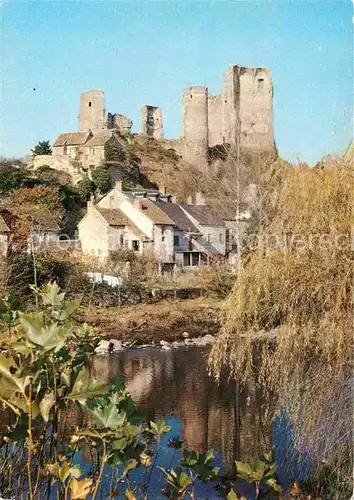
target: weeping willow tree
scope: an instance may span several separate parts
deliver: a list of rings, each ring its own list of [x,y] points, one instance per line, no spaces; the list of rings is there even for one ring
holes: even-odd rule
[[[257,236],[257,243],[245,257],[244,262],[225,307],[224,323],[209,358],[210,370],[218,377],[223,366],[227,366],[232,376],[246,380],[254,368],[255,353],[261,349],[262,353],[257,362],[260,383],[270,392],[276,390],[279,395],[278,408],[285,408],[293,421],[294,446],[308,455],[316,463],[326,462],[330,472],[333,498],[345,498],[343,491],[351,486],[352,468],[350,447],[352,426],[352,351],[353,343],[352,290],[353,268],[351,237],[353,190],[353,167],[344,159],[336,159],[325,169],[315,169],[304,166],[284,169],[280,172],[270,169],[266,175],[269,188],[266,199],[267,214]],[[276,330],[276,342],[264,341],[264,332]],[[240,334],[247,340],[240,340]]]

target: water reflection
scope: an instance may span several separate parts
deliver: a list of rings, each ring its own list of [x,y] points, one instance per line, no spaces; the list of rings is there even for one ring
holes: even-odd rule
[[[206,361],[209,349],[195,348],[183,348],[167,351],[148,349],[126,351],[106,358],[96,358],[95,363],[96,376],[107,381],[121,375],[138,408],[148,419],[155,420],[161,417],[167,419],[171,417],[178,422],[174,430],[178,429],[184,441],[184,446],[200,451],[207,449],[217,450],[222,455],[224,468],[229,475],[233,475],[233,463],[235,459],[246,461],[271,449],[271,425],[264,396],[253,382],[243,389],[239,388],[237,381],[228,382],[225,377],[218,386],[208,375]]]

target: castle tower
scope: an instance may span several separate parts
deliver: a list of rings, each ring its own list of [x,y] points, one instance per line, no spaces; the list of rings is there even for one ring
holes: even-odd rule
[[[164,138],[162,109],[154,106],[144,105],[141,110],[141,114],[142,134],[159,140]]]
[[[90,130],[96,132],[103,130],[107,128],[105,107],[104,92],[100,90],[90,90],[80,94],[79,130],[81,132],[86,132]]]
[[[201,86],[184,87],[182,101],[182,135],[184,142],[184,159],[188,162],[204,167],[208,165],[208,91],[207,87]]]
[[[273,127],[273,87],[270,70],[266,68],[247,68],[233,64],[225,74],[222,92],[222,137],[224,143],[235,144],[240,140],[240,147],[245,151],[274,151],[275,145]]]

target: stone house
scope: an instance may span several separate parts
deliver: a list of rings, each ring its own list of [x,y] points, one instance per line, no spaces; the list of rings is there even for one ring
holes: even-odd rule
[[[43,208],[29,212],[19,208],[10,209],[2,207],[0,209],[0,217],[5,223],[12,235],[11,246],[14,250],[24,250],[31,251],[31,249],[45,246],[54,245],[59,242],[59,236],[60,230],[59,226],[49,211]]]
[[[174,263],[173,234],[174,222],[149,198],[132,196],[131,192],[123,191],[121,182],[117,182],[114,188],[99,200],[95,206],[89,203],[87,215],[79,222],[79,237],[81,241],[83,252],[98,255],[102,258],[106,258],[111,250],[121,247],[129,248],[140,253],[151,252],[163,263]]]
[[[0,214],[0,257],[7,257],[10,241],[10,230],[8,226],[6,224],[4,220]]]
[[[59,236],[60,230],[59,226],[48,211],[40,216],[36,215],[31,217],[30,224],[30,233],[28,239],[29,248],[33,247],[48,246],[52,245],[53,246],[58,243],[60,238]]]
[[[34,167],[37,168],[41,166],[46,165],[54,169],[67,172],[72,178],[74,183],[77,183],[85,174],[89,174],[96,168],[104,163],[107,158],[107,151],[109,147],[122,148],[117,133],[112,129],[110,130],[104,130],[94,134],[90,131],[84,132],[63,133],[57,138],[52,147],[52,155],[42,155],[34,156]]]
[[[87,212],[83,219],[78,223],[79,235],[83,253],[88,254],[93,254],[103,258],[107,257],[110,250],[124,246],[124,231],[129,221],[119,209],[105,209],[94,205],[92,201],[87,202]]]
[[[223,258],[226,254],[226,230],[224,222],[216,215],[212,208],[206,205],[199,205],[164,203],[157,204],[175,223],[174,236],[174,242],[175,262],[184,268],[197,267],[203,265],[208,265],[212,257]]]

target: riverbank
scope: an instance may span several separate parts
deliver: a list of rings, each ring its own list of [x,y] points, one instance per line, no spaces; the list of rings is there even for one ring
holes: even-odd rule
[[[202,298],[190,299],[176,302],[168,301],[163,301],[153,304],[141,304],[133,306],[118,308],[107,308],[91,307],[81,312],[84,320],[100,334],[103,340],[113,339],[136,346],[143,344],[158,344],[162,341],[170,342],[179,341],[188,335],[189,339],[210,335],[216,335],[220,328],[222,301],[216,299]]]

